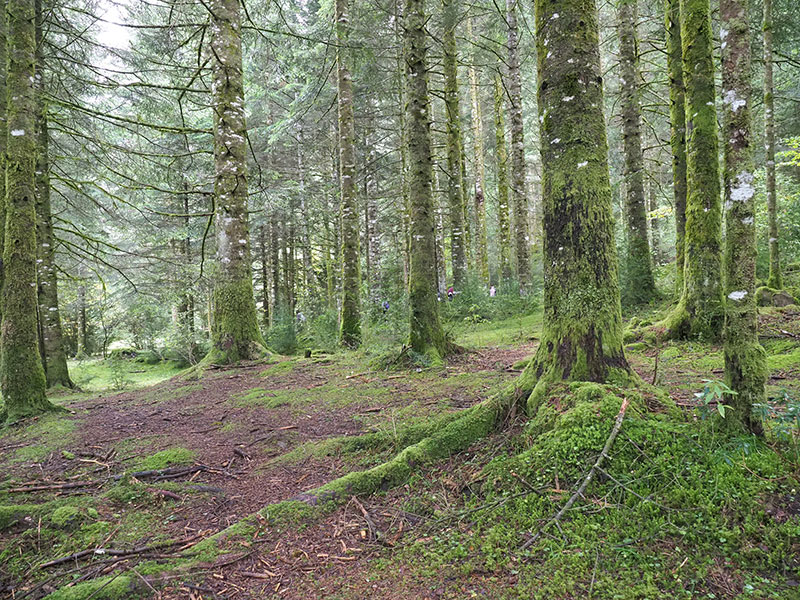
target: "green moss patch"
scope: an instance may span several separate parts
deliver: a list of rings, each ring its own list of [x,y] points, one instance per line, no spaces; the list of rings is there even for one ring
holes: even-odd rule
[[[158,470],[177,465],[184,465],[193,463],[196,456],[195,451],[180,447],[175,447],[160,451],[145,458],[138,462],[138,470]]]

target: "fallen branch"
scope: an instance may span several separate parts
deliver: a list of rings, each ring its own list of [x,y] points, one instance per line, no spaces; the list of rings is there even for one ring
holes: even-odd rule
[[[82,551],[41,564],[39,568],[44,569],[80,559],[90,555],[104,555],[116,557],[126,557],[148,553],[154,550],[166,548],[178,545],[184,545],[194,541],[201,537],[201,533],[190,538],[159,543],[148,546],[134,548],[130,550],[126,550],[98,548],[87,549]]]
[[[621,428],[626,410],[630,401],[626,398],[622,402],[620,410],[615,420],[615,423],[607,440],[600,454],[577,490],[568,500],[558,513],[551,519],[531,538],[524,543],[521,547],[522,550],[526,549],[532,545],[538,539],[552,526],[558,524],[561,519],[583,493],[586,489],[594,477],[595,472],[599,470],[614,442]]]

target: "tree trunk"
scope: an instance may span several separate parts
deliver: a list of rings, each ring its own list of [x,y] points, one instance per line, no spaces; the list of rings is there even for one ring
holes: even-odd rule
[[[536,354],[523,375],[530,382],[572,380],[601,382],[630,377],[630,370],[622,349],[622,327],[608,160],[598,35],[598,17],[594,0],[540,0],[536,6],[537,43],[539,74],[539,105],[542,139],[544,242],[544,315],[542,339]]]
[[[517,23],[517,0],[506,0],[506,18],[508,25],[508,88],[511,107],[510,127],[511,131],[511,169],[510,178],[514,216],[514,226],[516,261],[516,274],[521,294],[525,295],[529,290],[531,283],[530,255],[529,248],[530,242],[528,224],[528,202],[526,188],[526,170],[524,138],[519,50],[519,37]]]
[[[269,286],[269,253],[266,226],[261,225],[259,229],[260,254],[262,289],[262,304],[263,326],[265,329],[269,328],[271,318],[270,309]]]
[[[475,225],[475,253],[480,277],[485,284],[489,284],[489,270],[486,221],[485,198],[485,176],[482,115],[478,72],[475,63],[474,51],[469,69],[471,103],[472,107],[473,145],[475,171],[474,194]],[[472,21],[470,17],[467,21],[468,36],[470,40],[474,40]]]
[[[270,214],[270,219],[269,223],[270,231],[270,258],[271,280],[272,302],[270,321],[270,325],[275,324],[276,318],[280,317],[284,308],[281,302],[281,279],[280,266],[281,244],[279,217],[277,210],[273,209]]]
[[[666,0],[667,53],[670,97],[670,120],[671,132],[670,143],[672,158],[673,195],[676,236],[675,246],[676,262],[675,293],[679,298],[684,294],[685,242],[687,184],[686,177],[686,132],[685,109],[685,91],[683,77],[682,46],[680,16],[680,0]]]
[[[497,173],[499,246],[500,262],[499,269],[501,282],[506,282],[512,277],[511,258],[511,237],[509,213],[508,160],[508,154],[504,121],[505,91],[499,69],[495,75],[494,102],[494,109],[496,144],[496,167]]]
[[[766,188],[769,235],[769,255],[770,263],[769,268],[768,287],[779,290],[783,288],[782,276],[780,264],[779,237],[777,218],[776,183],[775,139],[774,95],[773,72],[773,37],[772,0],[763,0],[764,90],[766,173]]]
[[[7,4],[8,18],[8,95],[15,100],[8,103],[7,185],[4,260],[5,280],[2,292],[2,326],[0,330],[1,357],[0,362],[0,385],[5,404],[0,421],[10,422],[54,408],[46,397],[46,380],[38,345],[37,319],[35,209],[36,105],[34,85],[35,67],[35,8],[33,0],[9,0]]]
[[[411,224],[411,259],[409,283],[410,325],[409,344],[414,351],[437,361],[446,354],[448,345],[441,325],[436,294],[435,243],[435,228],[431,187],[431,144],[429,112],[427,53],[424,0],[405,0],[404,21],[404,46],[407,99],[405,110],[409,156],[409,192]]]
[[[467,271],[464,206],[465,200],[463,195],[461,161],[462,163],[462,147],[457,69],[457,51],[455,37],[455,29],[457,24],[458,8],[455,0],[443,0],[444,25],[443,40],[443,66],[445,82],[445,97],[447,136],[447,162],[446,179],[448,204],[450,213],[451,237],[451,260],[454,286],[461,289],[465,284]]]
[[[747,0],[720,0],[722,51],[722,88],[725,135],[725,167],[724,171],[726,224],[726,307],[724,352],[726,384],[737,393],[728,400],[734,409],[726,412],[725,423],[733,430],[745,430],[763,435],[761,420],[753,413],[753,405],[766,402],[766,355],[758,341],[757,322],[758,317],[755,293],[755,266],[757,254],[756,242],[754,168],[750,110],[751,96],[751,58],[747,4]]]
[[[440,174],[442,170],[439,166],[439,158],[435,150],[438,144],[432,143],[432,169],[433,201],[435,216],[435,251],[437,282],[437,295],[443,298],[447,288],[447,274],[445,252],[445,221],[444,217],[445,207],[441,192]],[[435,103],[431,102],[430,106],[432,130],[437,131],[438,116]]]
[[[724,309],[722,291],[721,229],[722,209],[720,193],[718,145],[709,0],[681,0],[681,27],[687,124],[687,187],[684,288],[679,304],[663,324],[669,336],[683,339],[694,338],[717,340],[721,338],[724,324]]]
[[[242,67],[240,0],[211,0],[209,4],[212,15],[211,49],[213,54],[212,97],[214,116],[215,198],[217,251],[213,307],[212,348],[206,360],[214,363],[229,364],[258,357],[264,352],[264,342],[258,326],[252,280],[248,225],[246,155],[247,148]]]
[[[336,0],[335,11],[335,24],[337,39],[338,105],[340,176],[342,244],[342,304],[340,340],[344,346],[354,348],[360,344],[361,339],[360,316],[360,303],[359,224],[357,200],[355,190],[355,128],[354,124],[352,83],[350,71],[350,55],[348,47],[350,30],[349,15],[349,0]]]
[[[656,294],[647,229],[647,219],[641,127],[641,103],[640,92],[643,83],[640,74],[636,26],[638,13],[637,0],[621,0],[618,5],[618,25],[620,65],[622,132],[623,143],[625,187],[626,191],[627,244],[624,274],[623,298],[626,304],[634,305],[648,303]]]
[[[36,0],[36,44],[37,71],[35,88],[36,98],[36,134],[38,143],[36,159],[36,237],[38,253],[38,292],[39,314],[41,329],[41,350],[48,387],[61,386],[71,388],[75,386],[69,376],[63,339],[59,308],[58,291],[58,280],[55,262],[55,241],[52,222],[50,194],[49,138],[48,121],[44,97],[44,53],[42,35],[42,12],[40,0]]]
[[[0,290],[2,290],[4,279],[3,254],[5,234],[7,187],[6,183],[8,126],[7,125],[7,101],[8,97],[7,88],[8,66],[8,37],[7,0],[0,0]],[[2,318],[2,300],[0,296],[0,321]]]

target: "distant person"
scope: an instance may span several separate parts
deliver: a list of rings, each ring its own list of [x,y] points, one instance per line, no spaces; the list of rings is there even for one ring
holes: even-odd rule
[[[496,296],[496,287],[493,285],[492,285],[489,290],[489,294],[492,298]]]
[[[383,304],[382,302],[383,313],[386,314],[388,311],[390,307],[388,300],[384,300]]]
[[[297,311],[296,317],[297,323],[300,327],[304,325],[306,321],[306,317],[305,316],[301,311]]]
[[[453,286],[450,286],[447,291],[447,295],[449,300],[452,301],[454,297],[455,293]]]

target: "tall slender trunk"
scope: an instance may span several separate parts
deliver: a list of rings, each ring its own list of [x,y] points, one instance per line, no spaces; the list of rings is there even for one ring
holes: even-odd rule
[[[269,278],[269,252],[267,234],[267,228],[264,224],[259,227],[259,244],[261,268],[262,294],[262,310],[263,326],[265,329],[269,328],[271,317],[270,311]]]
[[[747,0],[720,0],[720,9],[722,48],[722,71],[725,153],[724,181],[725,185],[726,246],[725,275],[726,309],[724,347],[726,384],[737,393],[729,400],[733,407],[726,415],[725,422],[733,429],[744,429],[757,434],[763,434],[763,428],[759,418],[753,413],[753,405],[766,402],[766,355],[758,340],[758,315],[755,294],[755,266],[757,254],[756,242],[754,168],[750,106],[752,94],[751,85],[751,56],[747,4]]]
[[[670,124],[671,130],[670,143],[672,158],[673,195],[676,236],[675,246],[676,260],[675,295],[680,298],[684,291],[686,204],[687,192],[686,169],[686,131],[685,108],[685,91],[683,79],[682,46],[680,16],[680,0],[666,0],[667,60],[669,80],[670,106]]]
[[[281,316],[284,309],[282,302],[280,260],[282,239],[281,241],[279,216],[277,210],[273,208],[270,214],[269,226],[270,230],[270,248],[271,290],[272,304],[270,318],[270,325],[274,324],[277,318]]]
[[[523,375],[530,382],[572,380],[601,382],[629,376],[630,370],[622,349],[622,326],[612,211],[612,194],[609,177],[598,32],[598,16],[594,0],[538,0],[536,8],[536,18],[539,88],[538,92],[542,142],[544,234],[544,315],[542,339],[536,354]]]
[[[772,0],[763,0],[763,36],[764,86],[765,135],[766,167],[766,189],[769,236],[769,275],[767,285],[771,288],[781,290],[783,285],[780,263],[779,236],[777,220],[776,179],[775,146],[774,86],[773,79],[773,33]]]
[[[471,103],[472,109],[473,147],[475,171],[474,194],[475,226],[475,254],[480,276],[485,283],[489,284],[489,267],[487,241],[485,198],[485,176],[482,115],[478,72],[475,63],[475,56],[473,51],[469,70]],[[472,18],[468,18],[467,23],[468,36],[470,40],[474,40]]]
[[[8,95],[15,100],[8,103],[7,186],[4,257],[5,280],[2,292],[2,326],[0,330],[0,386],[4,403],[0,421],[12,422],[30,415],[53,409],[53,405],[46,398],[46,379],[39,351],[37,322],[35,208],[36,104],[34,84],[36,55],[35,28],[35,8],[33,0],[9,0],[7,5],[9,22],[8,33]]]
[[[240,0],[210,0],[209,5],[212,15],[211,49],[213,54],[212,97],[214,117],[215,198],[217,252],[213,307],[212,350],[205,360],[217,363],[228,364],[260,356],[264,349],[264,342],[258,326],[252,280],[247,204],[248,200],[246,154],[247,148],[242,63]]]
[[[443,0],[444,25],[443,40],[443,66],[445,82],[445,100],[447,135],[447,162],[446,179],[448,204],[450,213],[451,237],[451,260],[454,286],[462,288],[466,280],[467,268],[464,206],[462,162],[462,147],[457,69],[457,51],[455,37],[455,29],[457,24],[458,8],[455,0]]]
[[[441,193],[441,187],[440,174],[443,170],[438,167],[439,157],[435,150],[438,144],[432,143],[432,165],[433,203],[435,215],[435,254],[437,281],[437,292],[439,296],[443,297],[447,288],[447,274],[445,252],[445,224],[444,219],[445,203]],[[435,102],[430,102],[431,126],[433,132],[437,130],[438,115]]]
[[[360,315],[360,283],[358,206],[355,190],[355,132],[353,110],[353,97],[350,67],[349,36],[350,32],[349,13],[349,0],[336,0],[335,9],[335,26],[337,38],[338,106],[341,209],[342,244],[342,308],[340,334],[340,342],[347,347],[357,347],[361,340]]]
[[[402,249],[403,261],[403,277],[404,289],[408,290],[410,271],[411,239],[410,205],[408,187],[408,159],[407,128],[405,114],[406,91],[405,84],[404,45],[401,24],[403,20],[403,9],[401,5],[401,0],[394,0],[394,31],[396,44],[398,49],[396,59],[397,94],[399,111],[399,132],[401,193],[402,203],[400,208],[402,217],[401,221],[403,241]]]
[[[88,355],[90,351],[88,341],[87,305],[86,302],[86,286],[83,281],[79,284],[77,293],[78,299],[78,316],[77,349],[76,353],[79,358],[83,358],[84,356]]]
[[[662,262],[661,251],[661,222],[657,215],[658,207],[658,187],[662,174],[660,170],[655,174],[659,177],[659,181],[653,178],[650,179],[647,187],[648,191],[648,203],[647,210],[649,215],[648,220],[648,224],[650,236],[650,246],[654,264],[659,266]]]
[[[7,88],[8,66],[8,39],[7,0],[0,0],[0,291],[2,288],[4,279],[3,254],[5,234],[6,210],[6,198],[7,140],[8,136],[7,117],[7,101],[8,97]],[[0,293],[0,321],[2,318],[2,299]]]
[[[508,154],[504,119],[505,105],[505,92],[500,71],[495,72],[494,103],[495,132],[496,140],[496,168],[497,172],[498,212],[499,247],[500,261],[499,269],[501,282],[508,281],[512,276],[511,249],[511,233],[509,215],[508,158]]]
[[[511,163],[510,178],[514,216],[515,251],[516,255],[515,272],[522,295],[527,294],[531,286],[530,247],[530,237],[528,225],[528,202],[526,186],[526,169],[522,107],[521,78],[519,52],[519,36],[517,22],[517,0],[506,0],[506,20],[508,24],[508,88],[511,107],[510,119],[511,141]]]
[[[685,87],[687,142],[687,187],[684,288],[680,302],[663,324],[670,337],[686,338],[721,339],[724,323],[724,309],[721,278],[722,268],[721,245],[722,206],[720,192],[718,145],[709,0],[681,0],[681,23],[683,70]]]
[[[409,345],[415,352],[428,356],[435,361],[446,354],[448,346],[440,321],[436,293],[435,244],[435,228],[431,188],[431,142],[429,112],[427,54],[425,25],[427,21],[424,9],[424,0],[405,0],[404,21],[404,46],[407,100],[405,107],[409,153],[409,194],[411,213],[411,259],[409,285],[410,325]]]
[[[648,240],[641,125],[641,103],[640,92],[642,84],[639,66],[638,45],[636,27],[638,13],[637,0],[620,0],[618,7],[618,23],[621,94],[621,110],[626,198],[627,246],[624,275],[623,298],[627,304],[640,304],[649,302],[656,294],[652,268],[652,260]]]
[[[298,130],[297,160],[299,192],[299,207],[301,227],[302,261],[303,269],[302,278],[303,294],[307,299],[315,298],[315,281],[312,263],[310,227],[311,220],[308,209],[306,183],[306,171],[305,158],[303,153],[304,143],[304,131],[302,127]]]

